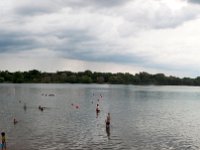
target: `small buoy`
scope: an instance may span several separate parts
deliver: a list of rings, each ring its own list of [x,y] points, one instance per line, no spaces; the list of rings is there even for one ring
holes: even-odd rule
[[[79,106],[77,104],[76,109],[79,109]]]

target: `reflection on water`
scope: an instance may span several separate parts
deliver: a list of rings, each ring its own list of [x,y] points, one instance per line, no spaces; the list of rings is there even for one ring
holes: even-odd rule
[[[110,127],[106,127],[106,131],[108,139],[110,139]]]
[[[144,150],[152,150],[156,149],[161,150],[180,150],[184,149],[191,150],[195,150],[200,148],[200,94],[200,90],[198,87],[160,86],[142,86],[120,85],[84,85],[78,84],[74,85],[68,84],[0,84],[0,131],[5,131],[9,150],[25,150],[29,149],[34,150],[38,149],[42,150],[86,149],[84,150],[93,149],[110,149],[119,150],[123,149]],[[111,112],[111,124],[110,128],[106,128],[105,121],[107,112]],[[100,112],[96,113],[96,104],[99,103]],[[16,118],[18,123],[14,125],[12,120]],[[43,111],[38,110],[38,106],[44,107]]]

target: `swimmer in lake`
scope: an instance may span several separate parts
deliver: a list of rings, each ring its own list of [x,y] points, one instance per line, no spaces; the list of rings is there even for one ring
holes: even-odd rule
[[[43,111],[44,109],[45,108],[39,105],[39,107],[38,107],[40,111]]]

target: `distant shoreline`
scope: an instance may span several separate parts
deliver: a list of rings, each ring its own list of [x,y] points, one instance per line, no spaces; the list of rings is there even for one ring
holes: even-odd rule
[[[162,73],[152,74],[145,72],[136,73],[135,75],[128,73],[114,73],[104,72],[106,73],[98,72],[93,72],[89,70],[82,72],[60,71],[58,71],[55,73],[42,72],[37,70],[29,70],[31,71],[27,71],[21,72],[20,71],[14,72],[4,71],[0,71],[0,83],[42,83],[61,83],[82,84],[109,84],[140,85],[177,85],[196,86],[200,86],[200,77],[192,78],[187,77],[181,78],[173,76],[167,76]]]

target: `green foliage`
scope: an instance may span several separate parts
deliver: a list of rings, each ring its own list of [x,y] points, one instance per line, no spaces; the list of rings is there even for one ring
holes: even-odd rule
[[[16,83],[22,83],[24,80],[24,74],[18,71],[19,72],[15,72],[13,75],[13,82]]]
[[[111,73],[93,72],[89,70],[87,70],[83,72],[79,72],[77,73],[69,71],[59,71],[55,73],[51,73],[41,72],[37,70],[29,70],[31,71],[22,72],[18,71],[13,73],[6,71],[0,71],[0,83],[94,83],[103,84],[107,83],[112,84],[124,84],[145,85],[193,85],[200,86],[200,77],[194,78],[196,79],[188,78],[180,78],[172,76],[165,76],[165,75],[161,73],[155,74],[153,75],[146,72],[141,72],[134,75],[133,75],[129,73]]]
[[[5,81],[3,77],[0,77],[0,83],[3,83]]]
[[[78,82],[83,83],[92,83],[92,81],[91,77],[87,75],[84,75],[80,77],[80,81]]]
[[[200,86],[200,77],[198,77],[194,79],[194,84]]]

